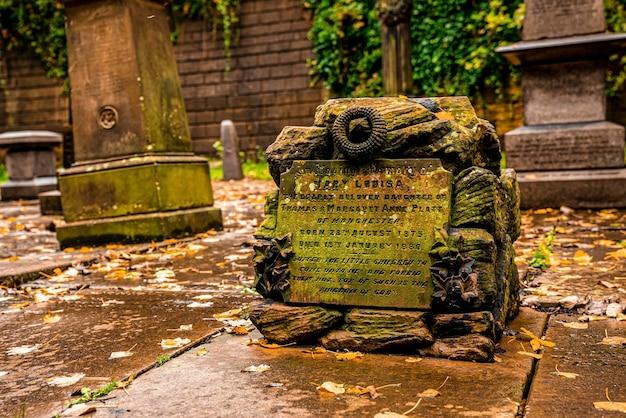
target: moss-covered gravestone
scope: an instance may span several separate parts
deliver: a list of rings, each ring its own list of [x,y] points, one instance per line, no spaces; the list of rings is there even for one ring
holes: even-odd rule
[[[57,237],[63,247],[115,241],[148,241],[197,233],[222,226],[221,211],[214,207],[208,161],[192,154],[191,140],[171,41],[167,15],[161,1],[135,0],[65,0],[74,144],[75,163],[69,168],[58,172],[65,224],[57,227]]]
[[[509,320],[517,313],[519,283],[512,244],[520,232],[518,187],[513,170],[500,171],[500,145],[492,125],[476,116],[467,97],[415,99],[414,98],[332,99],[317,109],[314,127],[285,127],[267,152],[271,173],[279,189],[267,196],[265,220],[257,232],[255,251],[256,288],[266,299],[251,306],[250,318],[267,339],[281,343],[317,341],[326,348],[366,351],[406,351],[456,359],[493,361],[495,342]]]

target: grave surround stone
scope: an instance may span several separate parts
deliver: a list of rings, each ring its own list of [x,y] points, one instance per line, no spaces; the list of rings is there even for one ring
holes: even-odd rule
[[[142,0],[66,0],[69,75],[71,80],[74,161],[71,167],[58,172],[65,223],[57,228],[57,237],[63,247],[122,241],[148,241],[193,234],[222,226],[221,211],[214,207],[207,159],[193,155],[186,114],[170,38],[168,18],[161,1]]]
[[[493,361],[495,341],[519,307],[519,285],[512,244],[519,234],[519,195],[513,170],[499,171],[500,146],[493,126],[477,117],[468,99],[463,97],[419,99],[389,98],[333,99],[317,108],[314,127],[286,127],[267,151],[270,170],[279,188],[267,196],[264,221],[257,230],[254,261],[257,291],[269,300],[252,304],[250,318],[266,338],[283,343],[316,341],[331,350],[402,351],[459,359]],[[432,324],[438,325],[434,336]]]
[[[512,62],[522,66],[522,83],[524,99],[524,126],[504,134],[508,166],[526,174],[520,178],[522,207],[536,207],[540,206],[607,207],[623,206],[626,187],[624,161],[624,127],[606,121],[605,81],[608,55],[626,48],[626,34],[605,33],[604,5],[602,0],[525,0],[526,12],[522,42],[497,49]],[[593,171],[580,172],[572,177],[573,170],[606,170],[595,175]],[[616,174],[611,183],[606,177],[611,173]],[[592,202],[588,190],[594,190]],[[550,174],[552,170],[562,171],[561,175],[557,172]]]

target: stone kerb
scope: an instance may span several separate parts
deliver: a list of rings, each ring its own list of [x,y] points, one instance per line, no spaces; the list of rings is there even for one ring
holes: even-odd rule
[[[250,318],[267,339],[281,343],[318,343],[331,350],[344,349],[366,351],[406,351],[441,357],[492,362],[496,343],[506,324],[519,311],[519,283],[512,245],[520,232],[519,191],[514,170],[500,170],[500,144],[492,124],[477,117],[467,97],[420,98],[388,97],[355,99],[333,99],[318,107],[313,127],[285,127],[267,151],[271,173],[279,189],[267,195],[264,220],[257,232],[254,259],[257,291],[267,299],[251,306]]]

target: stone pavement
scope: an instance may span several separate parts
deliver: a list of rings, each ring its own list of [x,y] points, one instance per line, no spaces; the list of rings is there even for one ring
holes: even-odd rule
[[[222,335],[203,345],[208,336],[237,324],[212,315],[240,307],[252,299],[251,235],[262,213],[263,194],[273,186],[269,181],[215,182],[215,195],[225,214],[225,232],[202,234],[192,239],[145,245],[76,249],[71,252],[59,252],[53,234],[45,229],[53,219],[39,217],[36,206],[29,203],[0,205],[0,275],[6,284],[37,278],[16,288],[0,288],[0,416],[49,416],[62,411],[72,393],[84,387],[101,388],[111,381],[139,375],[129,386],[87,404],[97,407],[97,416],[371,416],[385,411],[406,412],[422,399],[409,416],[609,416],[613,413],[595,409],[593,402],[606,401],[605,388],[611,400],[625,402],[624,342],[626,322],[621,312],[626,294],[625,211],[599,211],[543,210],[524,213],[523,237],[518,244],[518,262],[524,278],[524,312],[511,326],[512,332],[500,341],[499,363],[483,365],[434,359],[415,360],[406,356],[367,355],[353,360],[338,361],[333,353],[311,354],[294,347],[269,348],[245,343],[258,335]],[[522,326],[556,344],[545,349],[540,360],[519,352],[533,353],[526,335],[517,333]],[[324,382],[344,383],[351,393],[356,385],[378,387],[374,393],[332,395],[315,389]],[[551,231],[554,237],[545,270],[526,267]],[[270,370],[259,373],[241,373],[242,368],[268,363]],[[157,356],[182,354],[152,371]],[[431,399],[423,395],[425,389],[437,389],[440,395]],[[109,359],[112,352],[131,352],[131,356]],[[578,374],[574,379],[558,375],[557,371]],[[75,267],[54,271],[54,267],[70,264]],[[38,274],[47,262],[46,276]],[[164,349],[162,343],[180,347]]]

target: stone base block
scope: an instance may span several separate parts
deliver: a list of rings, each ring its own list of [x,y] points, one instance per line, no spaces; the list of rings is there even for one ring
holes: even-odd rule
[[[59,171],[59,187],[62,194],[62,201],[65,220],[71,222],[171,211],[175,211],[212,206],[213,202],[208,160],[191,155],[176,155],[164,154],[158,155],[137,156],[109,161],[77,165],[69,169]]]
[[[222,230],[222,215],[220,209],[212,207],[199,208],[125,216],[113,217],[91,220],[71,222],[56,228],[57,237],[62,248],[73,246],[101,244],[120,242],[143,242],[156,241],[168,238],[193,235],[212,229]]]
[[[607,208],[626,207],[626,168],[619,169],[585,170],[555,171],[551,172],[545,171],[518,173],[518,177],[521,193],[521,208],[538,208],[568,206],[574,208]]]
[[[3,201],[23,199],[36,199],[39,193],[45,192],[57,189],[57,180],[55,176],[48,176],[25,180],[9,180],[0,186],[0,197]]]
[[[346,312],[344,329],[332,331],[320,340],[325,348],[332,350],[340,350],[345,349],[353,351],[373,352],[378,351],[405,351],[414,352],[419,347],[433,343],[433,338],[426,323],[427,314],[425,312],[359,309],[352,309]]]
[[[493,362],[495,351],[495,343],[491,338],[478,334],[470,334],[465,336],[437,339],[433,345],[419,352],[423,355],[446,358],[453,360],[463,360],[481,362]]]
[[[38,196],[40,204],[40,211],[42,215],[60,216],[63,214],[62,210],[61,195],[60,191],[56,190],[40,193]]]
[[[610,122],[601,122],[530,126],[523,126],[507,133],[505,137],[507,165],[519,172],[523,171],[573,169],[619,168],[624,165],[624,127]]]
[[[283,344],[295,342],[303,342],[315,339],[339,323],[343,315],[340,311],[328,309],[318,306],[292,306],[277,302],[267,300],[250,304],[250,319],[253,323],[268,340]]]

